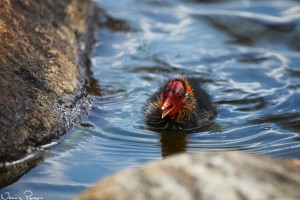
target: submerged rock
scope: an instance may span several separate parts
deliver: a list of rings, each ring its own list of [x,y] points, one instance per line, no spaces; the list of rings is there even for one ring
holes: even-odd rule
[[[93,43],[93,28],[97,19],[97,8],[91,1],[83,0],[16,0],[0,0],[0,7],[0,113],[0,162],[16,160],[24,156],[40,145],[48,143],[53,139],[66,132],[73,122],[78,121],[80,113],[85,109],[87,103],[84,84],[87,84],[87,66],[89,61],[87,55]]]
[[[143,200],[163,200],[167,199],[171,200],[199,200],[201,199],[210,200],[224,199],[237,200],[279,199],[292,200],[300,199],[300,172],[299,168],[300,164],[300,160],[280,160],[264,157],[233,153],[201,153],[197,154],[184,154],[171,157],[161,161],[157,161],[138,168],[126,170],[106,178],[101,181],[78,196],[77,200],[107,199],[114,200],[132,200],[136,199]]]

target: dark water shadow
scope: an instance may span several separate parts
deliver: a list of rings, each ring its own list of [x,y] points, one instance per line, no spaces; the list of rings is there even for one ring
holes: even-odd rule
[[[0,168],[0,189],[10,185],[16,182],[24,175],[30,171],[34,168],[41,162],[43,162],[44,158],[41,154],[37,155],[34,155],[24,159],[10,163],[1,163]]]
[[[124,20],[114,18],[108,14],[102,9],[99,8],[100,12],[101,10],[101,14],[99,17],[99,24],[100,28],[106,28],[112,31],[117,32],[126,32],[133,31],[133,28]]]
[[[192,17],[197,20],[202,20],[209,24],[216,29],[223,32],[229,36],[231,36],[227,43],[248,46],[271,46],[278,45],[280,49],[284,47],[292,49],[298,51],[300,50],[300,35],[298,25],[299,17],[288,16],[284,16],[281,18],[273,16],[269,16],[269,15],[257,17],[253,14],[247,17],[248,12],[232,12],[232,14],[228,13],[231,11],[216,11],[211,13],[193,14]]]
[[[118,19],[116,19],[107,14],[105,11],[100,8],[99,9],[98,28],[99,29],[107,29],[113,32],[128,32],[133,30],[126,21]],[[99,82],[94,76],[92,69],[92,64],[90,59],[88,59],[86,64],[87,68],[86,70],[88,75],[86,83],[86,89],[89,95],[94,96],[102,96],[102,95]]]
[[[160,134],[161,149],[162,153],[162,157],[165,158],[168,156],[186,151],[187,145],[187,133],[185,132],[176,132],[172,133],[166,132],[164,132]]]
[[[263,116],[260,117],[260,119],[251,120],[250,123],[254,124],[271,123],[275,124],[280,127],[284,129],[289,130],[295,132],[299,132],[300,130],[300,114],[298,113],[285,113],[281,114],[270,114]]]
[[[175,130],[169,131],[161,131],[157,134],[160,134],[161,149],[162,153],[162,157],[165,158],[169,156],[187,151],[187,148],[189,144],[188,139],[187,139],[189,135],[195,134],[199,134],[211,132],[220,132],[221,128],[217,123],[213,122],[210,123],[200,128],[195,131],[179,131],[181,130],[173,131]]]

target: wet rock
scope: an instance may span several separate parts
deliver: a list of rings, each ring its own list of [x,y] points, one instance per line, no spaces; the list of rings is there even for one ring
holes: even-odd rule
[[[75,122],[80,119],[80,114],[86,108],[87,103],[84,85],[88,82],[86,69],[89,60],[87,55],[93,42],[93,28],[97,19],[98,10],[92,1],[80,0],[0,0],[0,103],[0,162],[14,160],[24,156],[40,145],[45,144],[62,134]]]
[[[4,188],[4,187],[13,183],[17,181],[24,175],[29,171],[35,167],[41,162],[43,161],[43,157],[41,156],[35,155],[31,155],[23,159],[19,160],[15,162],[10,163],[9,165],[3,166],[0,165],[0,188]]]
[[[249,155],[233,153],[200,153],[198,154],[184,154],[170,157],[162,161],[157,161],[138,168],[126,170],[106,178],[101,181],[78,196],[77,200],[93,199],[128,200],[138,199],[143,200],[151,199],[160,200],[170,199],[175,200],[199,200],[203,199],[208,200],[226,199],[235,200],[286,199],[293,200],[300,199],[300,172],[299,168],[300,164],[300,160],[291,160],[287,161]]]

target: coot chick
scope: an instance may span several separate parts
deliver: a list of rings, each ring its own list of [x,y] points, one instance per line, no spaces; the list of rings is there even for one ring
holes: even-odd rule
[[[201,88],[199,79],[191,78],[186,78],[180,77],[168,80],[163,86],[148,99],[147,103],[144,108],[144,119],[146,124],[151,128],[163,130],[193,130],[198,129],[203,126],[209,124],[213,120],[216,115],[216,111],[207,92]]]

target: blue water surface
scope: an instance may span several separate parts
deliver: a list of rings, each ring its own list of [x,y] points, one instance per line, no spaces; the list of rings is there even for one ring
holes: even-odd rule
[[[180,152],[194,153],[204,151],[240,151],[245,153],[260,154],[282,158],[300,158],[300,2],[289,0],[260,1],[256,0],[233,1],[201,0],[116,0],[112,1],[96,0],[97,3],[112,19],[100,18],[102,24],[96,34],[97,43],[91,56],[93,77],[100,86],[100,92],[90,92],[92,102],[90,112],[82,118],[82,123],[77,125],[50,148],[45,148],[34,159],[31,169],[16,182],[0,190],[0,195],[13,197],[24,196],[24,191],[29,190],[36,196],[45,199],[70,199],[96,181],[108,175],[126,168],[135,167],[150,161],[162,159],[167,156]],[[218,115],[214,123],[208,129],[190,133],[163,133],[150,130],[144,125],[142,109],[148,97],[167,79],[179,75],[191,76],[203,79],[203,87],[210,93],[218,111]]]

